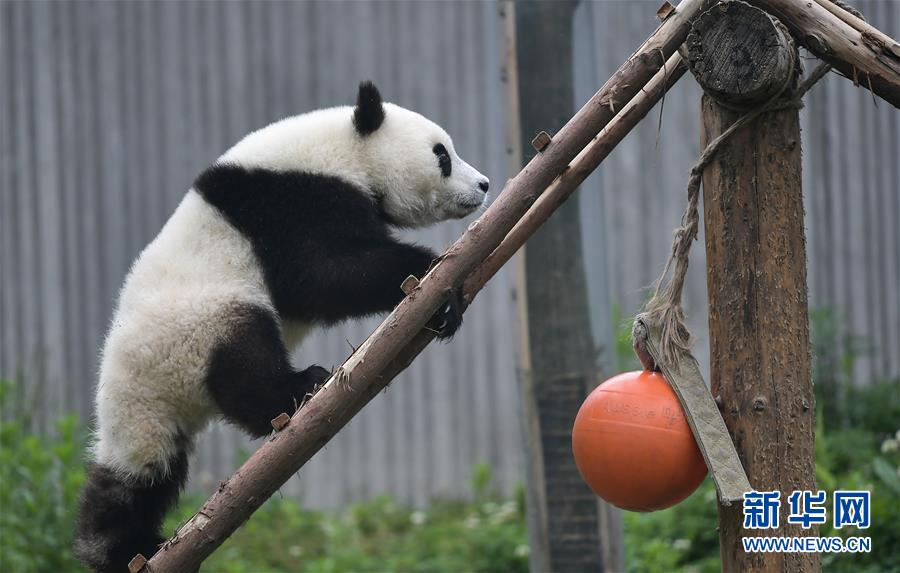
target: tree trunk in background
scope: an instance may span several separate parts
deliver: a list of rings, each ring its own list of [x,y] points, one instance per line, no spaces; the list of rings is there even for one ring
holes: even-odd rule
[[[575,416],[585,396],[597,383],[596,353],[590,326],[586,278],[582,257],[579,200],[577,193],[530,239],[525,250],[525,292],[530,372],[523,372],[525,441],[529,467],[528,502],[532,570],[536,572],[552,571],[561,573],[612,570],[604,567],[600,530],[601,523],[598,499],[580,477],[571,451],[571,431]],[[538,2],[528,1],[515,3],[516,44],[523,165],[535,154],[530,141],[541,130],[553,133],[574,113],[572,19],[576,1]]]

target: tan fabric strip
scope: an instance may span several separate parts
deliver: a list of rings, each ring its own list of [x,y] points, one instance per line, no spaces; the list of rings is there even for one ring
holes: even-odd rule
[[[724,506],[743,499],[743,494],[752,489],[736,450],[720,413],[704,381],[696,359],[688,352],[682,352],[674,366],[665,365],[661,359],[660,334],[659,326],[648,323],[645,317],[638,316],[635,320],[632,334],[636,353],[646,368],[661,371],[678,396],[698,445],[715,482],[720,501]]]

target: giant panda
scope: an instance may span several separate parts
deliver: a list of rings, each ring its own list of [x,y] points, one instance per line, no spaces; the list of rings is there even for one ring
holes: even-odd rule
[[[385,102],[372,82],[359,85],[356,105],[323,109],[281,120],[246,136],[201,173],[156,238],[140,254],[126,277],[103,349],[96,398],[96,435],[76,525],[74,548],[77,558],[96,571],[124,571],[135,554],[153,555],[162,541],[161,522],[185,483],[194,438],[213,418],[221,417],[257,437],[271,432],[271,420],[283,412],[290,412],[330,376],[328,371],[316,365],[297,370],[289,362],[290,351],[315,327],[391,310],[405,296],[399,286],[408,275],[423,276],[437,255],[432,250],[395,239],[392,229],[418,227],[471,214],[485,202],[490,181],[456,154],[451,138],[441,127],[413,111]],[[428,323],[442,340],[452,336],[461,323],[462,301],[458,290]]]

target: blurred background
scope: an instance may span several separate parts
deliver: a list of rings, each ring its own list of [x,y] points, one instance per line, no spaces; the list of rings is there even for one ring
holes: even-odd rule
[[[0,374],[6,380],[4,410],[28,413],[24,435],[52,433],[61,417],[73,414],[72,431],[90,423],[100,347],[119,288],[134,256],[153,238],[200,171],[247,132],[284,117],[322,107],[352,103],[359,80],[374,79],[386,99],[421,112],[446,128],[462,156],[490,177],[497,192],[507,178],[507,109],[502,28],[496,2],[198,2],[28,2],[0,1],[0,288]],[[402,507],[422,508],[434,499],[470,499],[487,490],[502,498],[512,498],[525,477],[515,352],[517,343],[514,275],[508,267],[489,284],[466,315],[465,328],[449,345],[433,345],[281,490],[308,509],[335,510],[385,494]],[[820,383],[855,388],[898,379],[900,368],[900,113],[833,75],[812,89],[802,113],[809,288]],[[590,316],[598,370],[606,375],[632,365],[624,333],[663,265],[684,206],[687,172],[698,154],[699,88],[688,76],[667,94],[661,119],[656,108],[581,188],[579,208]],[[579,107],[655,28],[657,1],[580,1],[573,19],[574,106]],[[210,492],[255,447],[232,428],[216,423],[204,434],[192,463],[191,491]],[[372,330],[378,321],[344,324],[310,338],[296,356],[298,364],[338,365]],[[694,249],[685,297],[700,364],[708,363],[703,235]],[[900,36],[900,3],[892,0],[861,0],[855,4],[870,22],[894,37]],[[469,221],[459,221],[411,235],[441,251],[459,235]],[[66,453],[77,467],[80,455]]]

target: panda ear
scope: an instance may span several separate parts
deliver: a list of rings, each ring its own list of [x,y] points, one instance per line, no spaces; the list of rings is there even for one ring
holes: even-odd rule
[[[362,136],[369,135],[378,129],[384,121],[385,113],[381,96],[376,86],[370,81],[364,81],[360,83],[359,88],[356,105],[353,114],[353,123],[358,133]]]

